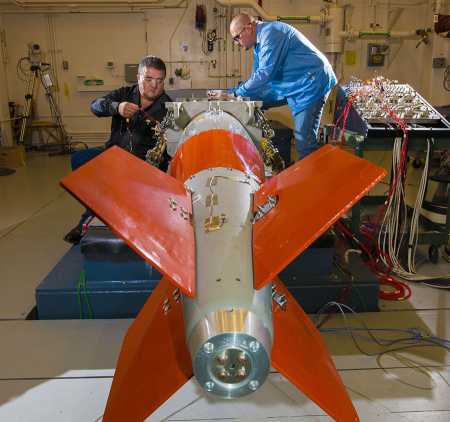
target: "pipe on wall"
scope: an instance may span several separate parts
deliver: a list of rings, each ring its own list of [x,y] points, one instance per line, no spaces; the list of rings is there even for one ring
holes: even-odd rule
[[[35,15],[66,14],[98,14],[102,15],[107,14],[141,14],[151,10],[168,10],[185,9],[185,6],[169,5],[158,5],[136,6],[130,5],[123,3],[125,4],[113,6],[114,5],[107,6],[91,5],[93,6],[83,5],[81,6],[74,4],[63,5],[54,7],[50,6],[41,5],[33,7],[24,7],[12,6],[12,8],[6,8],[0,11],[0,15],[14,15],[18,14]],[[180,4],[185,3],[187,0],[181,0]]]
[[[168,64],[169,62],[169,77],[172,77],[173,68],[172,51],[172,45],[173,39],[181,24],[188,10],[189,4],[189,0],[186,0],[186,6],[177,23],[169,38],[169,50],[168,55],[169,59]]]
[[[362,30],[351,30],[347,31],[341,31],[339,35],[344,38],[349,39],[376,38],[374,39],[387,38],[395,39],[408,38],[416,38],[421,35],[416,30],[394,31],[384,31]]]
[[[167,0],[131,0],[127,1],[123,0],[74,0],[13,0],[13,3],[20,7],[24,7],[25,8],[37,6],[41,7],[45,5],[46,6],[68,6],[72,7],[79,6],[90,6],[92,5],[99,6],[97,5],[114,6],[124,5],[129,6],[141,6],[159,4],[163,3]]]
[[[266,21],[293,21],[305,23],[324,23],[324,16],[282,16],[272,15],[268,13],[260,6],[256,0],[216,0],[221,6],[230,7],[242,7],[251,8],[255,11],[257,15],[261,17]]]
[[[166,0],[115,0],[94,0],[90,1],[84,0],[76,0],[72,1],[68,0],[12,0],[1,12],[3,14],[12,14],[20,12],[31,14],[36,13],[40,14],[67,13],[92,13],[96,14],[109,13],[142,13],[147,10],[162,9],[185,9],[181,5],[188,0],[179,0],[176,2],[166,3]],[[5,3],[0,1],[0,5]]]
[[[326,22],[325,41],[325,53],[340,53],[343,51],[344,43],[344,38],[340,36],[340,32],[344,29],[344,8],[337,6],[333,4],[329,7],[325,9]]]
[[[435,14],[439,14],[442,6],[442,4],[441,0],[434,0],[433,5],[433,13]]]
[[[229,7],[246,7],[251,8],[260,16],[265,20],[270,21],[278,20],[278,16],[269,14],[258,4],[256,0],[252,1],[253,0],[216,0],[216,2],[222,6]]]
[[[116,14],[124,13],[131,14],[137,14],[144,13],[151,10],[165,10],[186,9],[187,0],[178,0],[177,2],[165,3],[164,0],[159,0],[156,2],[146,2],[146,0],[119,0],[115,2],[110,0],[101,2],[91,1],[93,2],[79,3],[76,0],[71,2],[64,0],[60,3],[47,3],[47,0],[38,0],[42,2],[31,5],[18,6],[17,2],[14,6],[10,3],[11,7],[6,8],[0,12],[2,14],[14,14],[18,13],[31,14],[101,14],[109,13]],[[10,0],[13,2],[19,0]]]

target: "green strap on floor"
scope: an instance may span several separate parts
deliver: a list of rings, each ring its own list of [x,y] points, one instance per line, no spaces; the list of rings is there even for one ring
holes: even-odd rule
[[[77,284],[77,296],[79,308],[80,319],[85,319],[83,310],[84,308],[83,303],[83,299],[85,300],[88,311],[88,319],[92,319],[94,318],[92,309],[87,288],[86,283],[86,279],[84,270],[80,274]]]

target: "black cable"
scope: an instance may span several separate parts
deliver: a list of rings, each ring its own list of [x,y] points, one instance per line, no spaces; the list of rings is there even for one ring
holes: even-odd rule
[[[16,74],[19,79],[24,82],[27,82],[28,80],[29,74],[31,71],[29,68],[28,71],[25,71],[22,66],[22,62],[25,60],[29,60],[29,58],[27,57],[21,57],[18,61],[16,65]]]
[[[444,72],[443,81],[443,86],[446,91],[450,91],[450,65],[448,66],[447,66]]]

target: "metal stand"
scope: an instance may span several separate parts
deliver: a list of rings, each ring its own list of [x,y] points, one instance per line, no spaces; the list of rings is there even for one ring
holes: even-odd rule
[[[387,136],[364,136],[351,130],[345,130],[344,134],[345,140],[345,145],[353,148],[356,155],[363,158],[365,151],[392,151],[394,138]],[[449,196],[445,224],[439,226],[427,227],[422,227],[419,234],[418,240],[418,244],[424,244],[439,247],[444,245],[448,245],[450,232],[450,194]],[[351,226],[354,233],[359,233],[362,205],[382,205],[386,200],[387,196],[371,195],[363,198],[356,204],[352,207]],[[426,147],[426,135],[416,134],[412,134],[409,140],[409,151],[424,151]],[[450,145],[450,132],[449,135],[436,136],[434,140],[434,149],[449,149]],[[332,125],[324,128],[324,139],[327,144],[334,130]],[[341,128],[337,129],[337,139],[341,139]]]
[[[18,144],[24,144],[24,138],[26,130],[29,125],[33,96],[37,82],[39,80],[43,88],[49,105],[52,118],[55,124],[55,128],[59,134],[60,143],[48,144],[47,147],[51,149],[48,155],[56,155],[69,154],[74,151],[73,146],[74,144],[70,141],[70,137],[64,127],[60,111],[52,92],[52,88],[53,84],[49,73],[45,72],[50,69],[50,65],[46,63],[39,64],[32,64],[30,67],[30,72],[27,83],[27,88],[25,98],[25,102],[24,113],[22,119]]]

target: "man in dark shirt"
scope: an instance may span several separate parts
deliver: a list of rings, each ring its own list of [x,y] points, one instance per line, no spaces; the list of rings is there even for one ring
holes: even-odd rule
[[[145,160],[147,151],[155,146],[156,140],[154,129],[154,120],[162,121],[166,114],[165,102],[170,102],[171,100],[164,91],[164,82],[166,74],[166,65],[161,59],[154,56],[146,56],[140,62],[137,75],[138,83],[132,86],[126,86],[113,91],[91,102],[91,110],[97,117],[112,117],[110,139],[105,143],[106,148],[116,145]],[[79,222],[64,238],[68,243],[78,244],[83,234],[83,224],[93,215],[90,210],[86,210]],[[102,147],[78,152],[72,156],[72,169],[74,170],[103,151]],[[170,157],[165,153],[159,169],[166,171]]]
[[[119,146],[144,160],[147,151],[155,146],[156,140],[154,136],[153,125],[148,118],[160,121],[164,118],[166,111],[164,103],[172,101],[164,91],[164,81],[166,74],[166,67],[162,60],[154,56],[146,56],[139,65],[138,78],[138,85],[122,87],[92,102],[91,110],[97,117],[112,117],[111,130],[111,135],[106,144],[106,148],[115,145]]]

